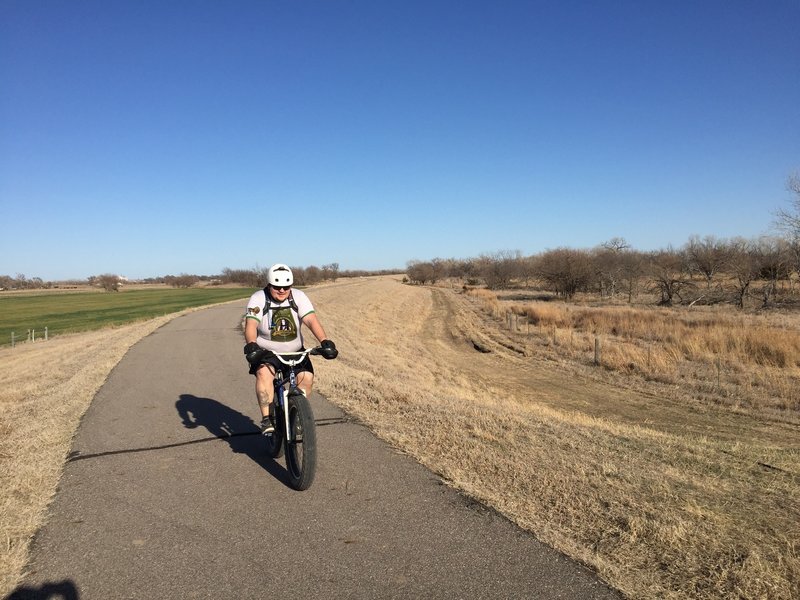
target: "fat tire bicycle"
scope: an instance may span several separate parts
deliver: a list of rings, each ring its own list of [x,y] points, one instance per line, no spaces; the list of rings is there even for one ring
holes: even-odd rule
[[[284,374],[284,370],[277,369],[273,380],[274,394],[274,412],[271,416],[276,430],[265,435],[268,456],[276,460],[285,454],[289,484],[297,491],[307,490],[313,482],[316,472],[317,452],[315,420],[310,402],[297,386],[297,380],[294,367],[301,363],[307,355],[322,355],[322,348],[318,347],[289,353],[278,353],[267,350],[261,350],[253,357],[252,362],[260,362],[274,356],[287,367],[288,373]]]

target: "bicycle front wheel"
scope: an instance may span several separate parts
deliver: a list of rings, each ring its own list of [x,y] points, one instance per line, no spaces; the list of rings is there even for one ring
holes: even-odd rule
[[[316,435],[314,418],[311,406],[307,398],[300,393],[290,394],[288,401],[290,438],[286,443],[286,459],[290,483],[295,490],[304,490],[309,488],[314,480],[316,468]]]

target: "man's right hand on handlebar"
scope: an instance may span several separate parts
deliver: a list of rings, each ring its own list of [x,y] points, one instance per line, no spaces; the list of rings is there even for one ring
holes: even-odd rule
[[[261,348],[256,342],[248,342],[244,347],[244,353],[247,361],[252,363],[253,359],[255,359]]]
[[[320,355],[329,360],[334,359],[338,356],[338,351],[333,341],[329,339],[326,339],[321,342],[321,346]]]

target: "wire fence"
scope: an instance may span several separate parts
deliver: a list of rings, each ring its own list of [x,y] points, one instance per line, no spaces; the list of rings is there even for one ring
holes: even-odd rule
[[[692,380],[704,390],[738,397],[751,392],[755,393],[759,390],[768,395],[776,406],[790,405],[797,407],[800,396],[798,392],[796,371],[790,366],[786,369],[774,369],[760,364],[750,369],[729,364],[718,354],[710,359],[693,365],[692,359],[686,359],[683,366],[677,363],[666,369],[663,360],[663,345],[655,341],[645,342],[645,347],[633,355],[620,352],[619,341],[610,336],[599,333],[587,333],[582,336],[583,343],[575,343],[576,333],[572,330],[565,331],[553,324],[544,326],[533,321],[526,316],[504,310],[503,317],[505,328],[510,332],[545,340],[553,347],[564,347],[567,355],[588,351],[587,359],[595,365],[622,372],[631,372],[635,371],[657,381],[684,382]],[[620,366],[620,356],[626,357]]]
[[[48,327],[44,327],[43,330],[27,329],[25,333],[18,334],[16,331],[11,331],[10,338],[10,343],[12,348],[16,347],[16,344],[40,341],[48,341],[49,338]]]
[[[531,321],[525,316],[521,316],[513,312],[505,312],[505,325],[509,331],[531,335]],[[593,363],[599,366],[601,363],[601,336],[595,334],[593,349],[594,350]],[[553,344],[557,346],[557,327],[553,325],[550,332],[543,331],[541,327],[534,325],[534,334],[538,328],[538,334],[551,338]]]

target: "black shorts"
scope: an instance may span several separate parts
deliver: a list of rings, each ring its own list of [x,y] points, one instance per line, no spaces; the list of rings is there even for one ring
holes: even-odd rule
[[[264,359],[261,363],[254,365],[250,365],[249,373],[253,375],[264,365],[271,365],[275,371],[282,371],[287,374],[289,367],[281,362],[277,357],[272,356]],[[306,355],[302,362],[294,367],[296,373],[305,372],[310,372],[313,376],[314,370],[309,355]]]

